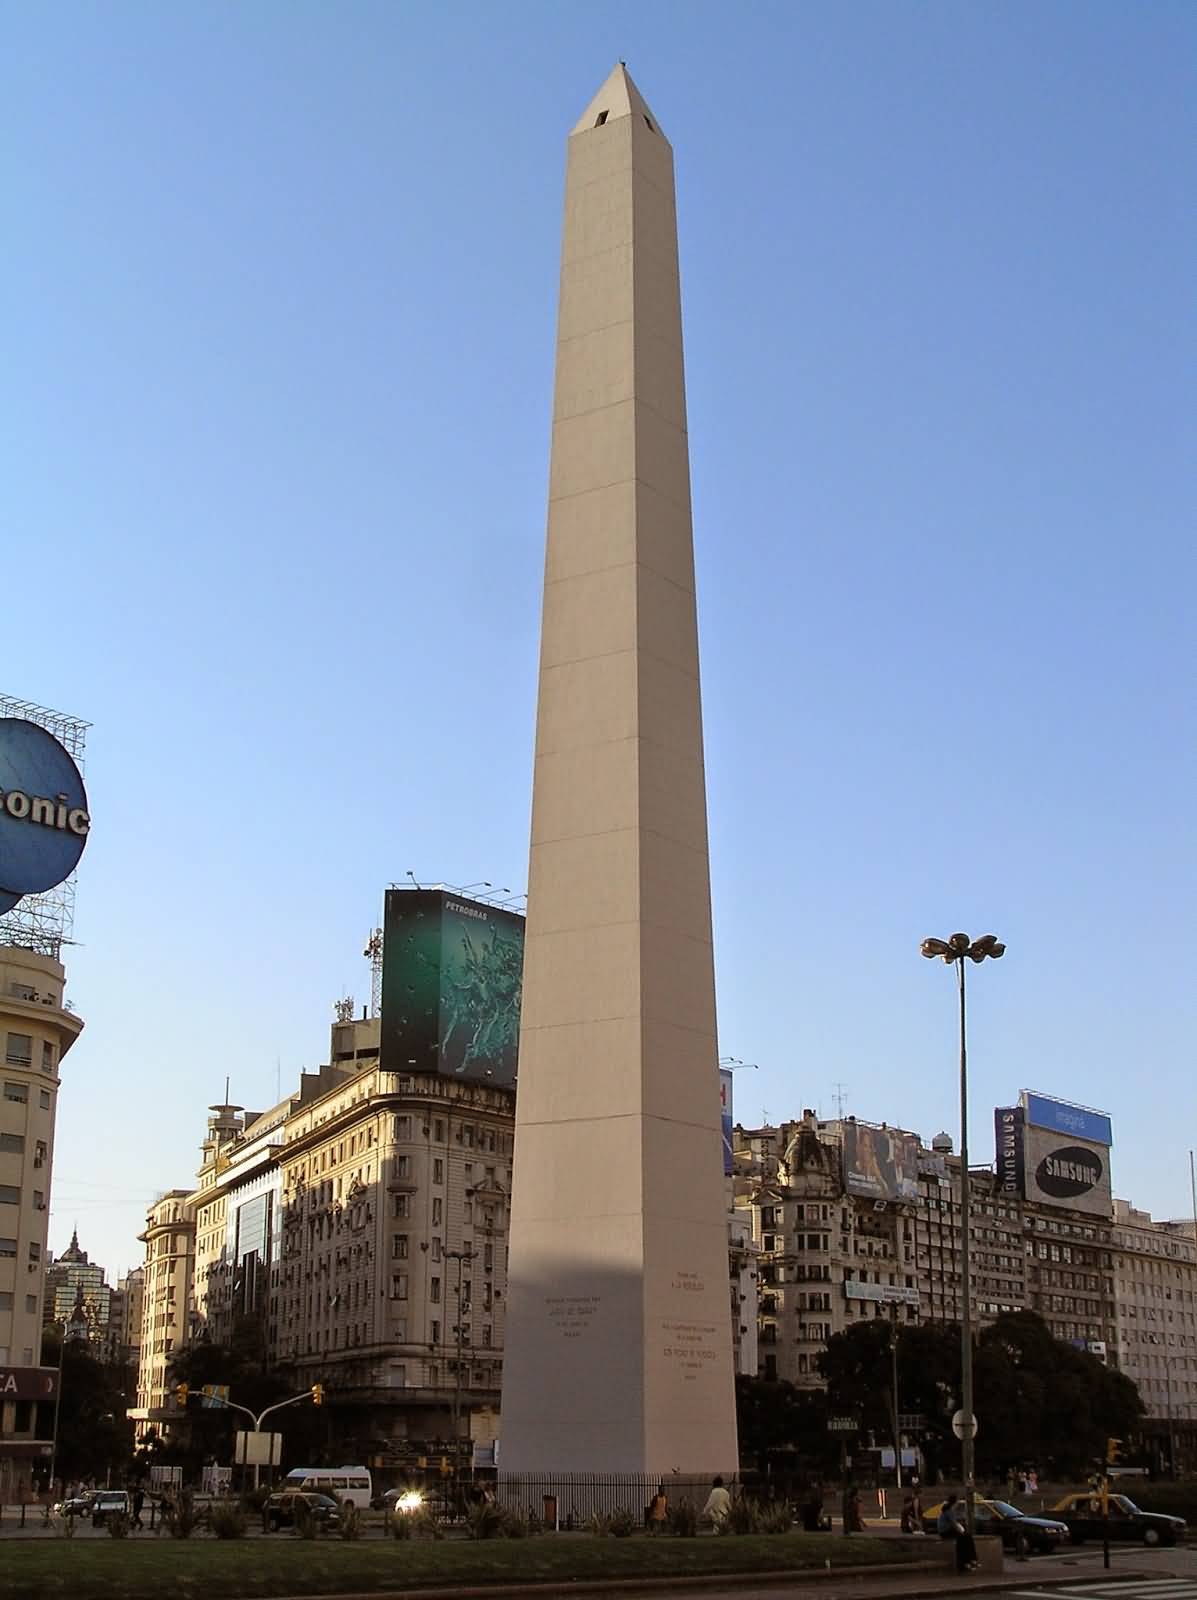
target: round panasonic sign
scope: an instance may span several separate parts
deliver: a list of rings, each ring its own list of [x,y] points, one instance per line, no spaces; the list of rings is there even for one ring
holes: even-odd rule
[[[41,725],[18,718],[0,718],[0,910],[12,909],[3,901],[50,889],[71,875],[78,863],[89,835],[90,823],[85,787],[76,764],[62,744]]]
[[[1104,1167],[1100,1157],[1092,1150],[1078,1146],[1067,1146],[1050,1151],[1040,1162],[1035,1173],[1036,1184],[1044,1194],[1061,1199],[1073,1198],[1088,1193],[1102,1181]]]

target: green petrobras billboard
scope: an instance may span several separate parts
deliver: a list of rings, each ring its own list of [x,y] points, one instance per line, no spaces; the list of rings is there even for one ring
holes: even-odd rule
[[[435,1073],[511,1087],[516,1076],[525,920],[517,914],[440,889],[391,889],[385,901],[380,1065],[386,1071]]]

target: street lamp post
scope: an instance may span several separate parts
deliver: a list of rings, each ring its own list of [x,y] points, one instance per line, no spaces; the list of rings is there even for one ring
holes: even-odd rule
[[[947,941],[929,937],[922,942],[921,953],[927,959],[941,958],[944,962],[957,967],[959,1000],[959,1056],[961,1199],[961,1279],[962,1301],[961,1336],[962,1383],[961,1409],[963,1414],[962,1445],[962,1471],[965,1489],[967,1530],[971,1534],[975,1532],[975,1419],[974,1415],[971,1274],[971,1216],[969,1175],[965,959],[979,964],[987,958],[998,959],[1005,953],[1005,946],[991,933],[972,941],[965,933],[954,933]]]
[[[891,1381],[892,1399],[892,1422],[894,1443],[896,1486],[900,1490],[903,1484],[902,1475],[900,1421],[898,1386],[898,1304],[894,1304],[890,1331],[891,1339],[892,1377]]]
[[[459,1440],[463,1357],[467,1325],[464,1320],[469,1308],[468,1303],[464,1305],[462,1299],[463,1265],[474,1260],[475,1252],[468,1246],[461,1249],[445,1249],[445,1259],[457,1261],[455,1343],[456,1355],[454,1381],[452,1418],[453,1460],[453,1477],[456,1499],[460,1498]]]
[[[1150,1341],[1153,1346],[1160,1347],[1159,1352],[1165,1371],[1166,1397],[1166,1408],[1169,1450],[1169,1474],[1174,1480],[1177,1476],[1176,1463],[1176,1451],[1171,1378],[1171,1367],[1172,1359],[1163,1347],[1164,1341],[1160,1335],[1150,1335]]]

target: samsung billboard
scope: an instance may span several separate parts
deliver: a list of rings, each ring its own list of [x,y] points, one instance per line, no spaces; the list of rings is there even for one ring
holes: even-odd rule
[[[1104,1218],[1112,1214],[1112,1189],[1109,1158],[1112,1141],[1111,1121],[1105,1114],[1024,1090],[1018,1106],[995,1109],[995,1150],[997,1179],[1001,1191],[1036,1204],[1064,1208]]]
[[[524,941],[524,917],[443,889],[392,889],[385,899],[380,1064],[386,1071],[448,1075],[510,1087],[516,1079]]]

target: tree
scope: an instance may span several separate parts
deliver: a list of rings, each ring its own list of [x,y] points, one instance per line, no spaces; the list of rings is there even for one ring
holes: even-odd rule
[[[122,1471],[132,1452],[132,1428],[126,1419],[125,1370],[108,1366],[97,1359],[86,1340],[70,1339],[63,1350],[61,1330],[53,1324],[43,1332],[41,1358],[44,1365],[58,1367],[61,1355],[62,1369],[57,1422],[56,1477],[63,1480],[88,1479],[103,1480],[109,1470]],[[48,1436],[54,1425],[54,1406],[48,1404],[39,1420],[39,1431]]]
[[[838,1443],[827,1434],[827,1396],[821,1391],[802,1391],[789,1382],[742,1375],[736,1378],[737,1423],[741,1461],[767,1475],[786,1458],[786,1468],[800,1464],[821,1472],[831,1470],[838,1455]]]

